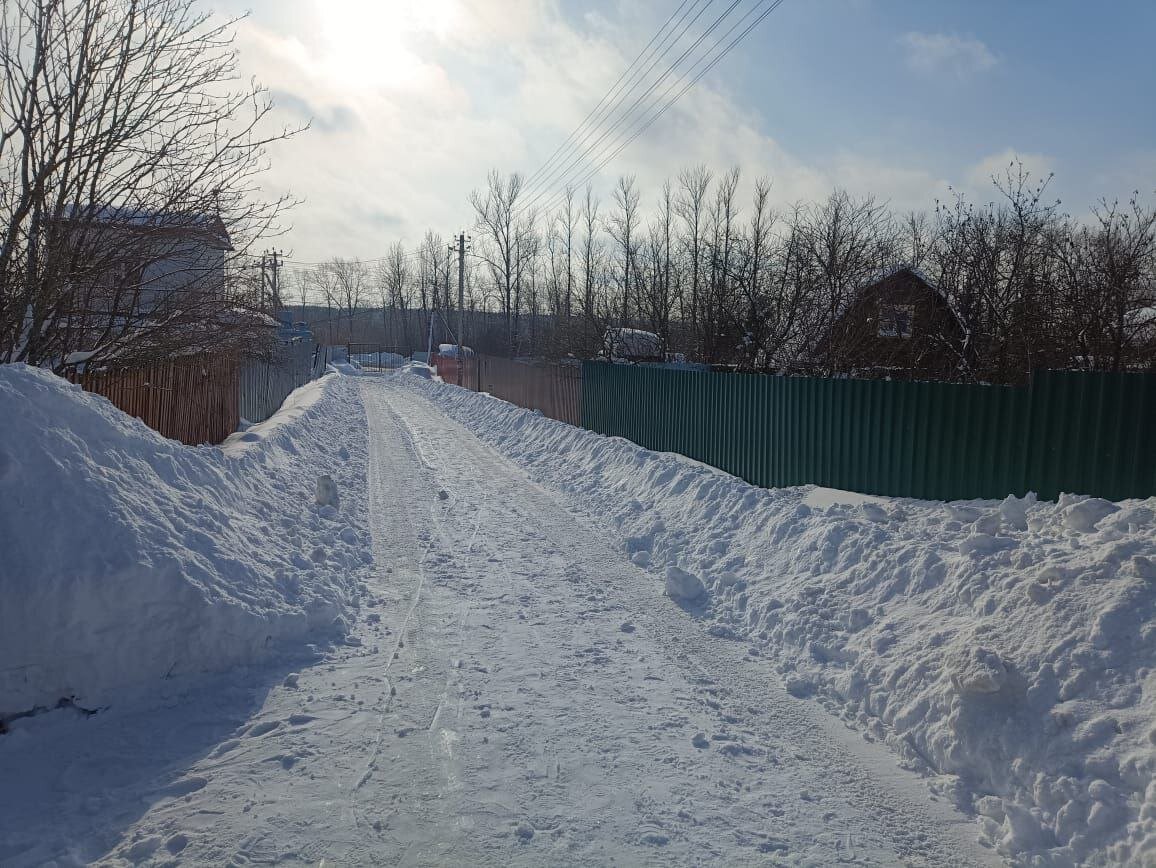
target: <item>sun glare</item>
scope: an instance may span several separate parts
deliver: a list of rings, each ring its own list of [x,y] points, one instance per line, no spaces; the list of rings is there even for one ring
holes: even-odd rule
[[[414,45],[423,37],[441,38],[451,31],[458,17],[457,0],[316,0],[326,46],[326,66],[342,85],[355,88],[370,87],[406,88],[414,86],[420,79],[424,64]]]

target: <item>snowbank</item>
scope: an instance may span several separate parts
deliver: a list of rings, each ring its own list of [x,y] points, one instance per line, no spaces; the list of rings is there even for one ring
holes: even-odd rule
[[[324,394],[331,378],[339,374],[332,372],[323,377],[301,386],[290,393],[277,411],[268,420],[248,426],[245,430],[233,433],[219,447],[228,455],[241,456],[256,444],[266,441],[283,427],[299,420]]]
[[[365,472],[365,423],[355,382],[338,376],[298,391],[275,425],[267,423],[243,448],[186,447],[162,437],[101,399],[44,371],[19,365],[0,366],[0,653],[0,717],[71,698],[83,706],[101,705],[115,689],[185,672],[216,670],[263,659],[282,643],[340,636],[347,607],[356,604],[360,578],[370,558],[362,480]],[[345,488],[342,511],[314,505],[315,478],[326,472]]]
[[[908,765],[929,773],[932,787],[976,815],[980,839],[1016,864],[1156,863],[1156,499],[1115,504],[1067,495],[1056,504],[1021,500],[944,503],[878,498],[816,510],[804,503],[812,489],[764,490],[675,455],[649,452],[621,439],[601,437],[473,393],[407,378],[406,386],[425,395],[536,477],[619,529],[626,554],[680,594],[702,581],[706,616],[714,633],[745,638],[777,661],[786,686],[795,696],[815,696],[871,738],[887,741]]]
[[[434,380],[441,382],[440,378],[437,378],[434,368],[421,362],[413,361],[406,364],[400,368],[400,373],[411,375],[415,377],[427,380]]]

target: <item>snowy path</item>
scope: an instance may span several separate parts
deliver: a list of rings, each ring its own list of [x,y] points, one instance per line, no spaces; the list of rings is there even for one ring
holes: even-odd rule
[[[361,383],[370,429],[369,493],[378,572],[350,646],[303,667],[272,689],[205,692],[198,707],[155,708],[147,720],[175,744],[193,745],[175,782],[172,762],[156,765],[156,789],[141,793],[138,768],[131,789],[139,797],[113,817],[106,841],[76,817],[109,818],[107,805],[64,804],[65,828],[89,837],[73,854],[79,862],[107,853],[110,861],[224,864],[704,864],[990,864],[991,855],[974,844],[974,826],[898,767],[882,747],[866,744],[814,704],[786,695],[770,665],[742,643],[715,637],[663,595],[654,578],[629,563],[606,529],[572,509],[424,400],[386,378],[366,378]],[[131,766],[134,732],[112,733],[116,719],[90,719],[95,750],[119,749]],[[75,769],[94,761],[78,748]]]

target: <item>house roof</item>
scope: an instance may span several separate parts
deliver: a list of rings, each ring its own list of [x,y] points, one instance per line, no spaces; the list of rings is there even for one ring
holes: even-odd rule
[[[963,322],[951,301],[935,282],[921,270],[911,264],[902,264],[888,269],[882,269],[874,276],[857,290],[852,301],[848,306],[847,310],[851,309],[865,293],[879,285],[895,277],[905,273],[910,275],[928,288],[939,300],[963,330]]]
[[[230,236],[219,214],[202,212],[161,211],[124,206],[72,204],[66,207],[61,219],[66,222],[82,220],[136,229],[153,229],[193,237],[199,236],[225,250],[233,250]]]

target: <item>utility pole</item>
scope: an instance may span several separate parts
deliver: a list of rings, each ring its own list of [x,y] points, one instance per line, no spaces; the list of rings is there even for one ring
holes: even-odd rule
[[[260,267],[260,286],[258,304],[259,308],[263,311],[277,314],[281,308],[281,301],[279,289],[279,271],[283,264],[278,250],[262,253]]]
[[[464,360],[463,356],[464,312],[464,293],[466,238],[464,232],[459,234],[457,247],[458,251],[458,327],[457,331],[458,343],[458,367],[457,371],[459,387],[463,385],[463,374]]]
[[[271,299],[274,315],[279,314],[282,306],[279,288],[279,273],[282,263],[279,258],[279,251],[273,250],[271,256],[272,282],[271,286],[272,290],[272,299]]]

